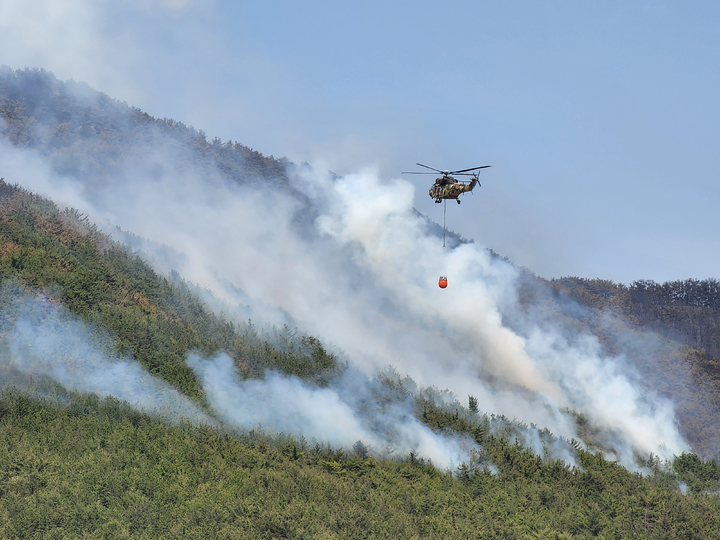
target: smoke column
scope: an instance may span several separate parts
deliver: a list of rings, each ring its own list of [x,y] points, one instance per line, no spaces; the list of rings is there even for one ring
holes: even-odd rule
[[[572,418],[564,412],[568,408],[585,414],[593,426],[602,430],[620,462],[633,468],[633,452],[654,452],[665,458],[688,449],[675,424],[672,402],[640,392],[633,371],[622,358],[605,358],[595,337],[570,336],[562,329],[542,324],[518,307],[518,270],[474,243],[446,249],[412,208],[414,186],[400,179],[384,180],[371,168],[339,179],[305,167],[292,173],[293,187],[309,197],[309,206],[291,193],[272,189],[260,181],[249,187],[227,183],[220,175],[194,169],[181,159],[181,149],[158,136],[150,151],[135,150],[119,177],[91,184],[53,174],[51,167],[32,153],[7,147],[0,158],[6,179],[87,213],[111,232],[115,226],[144,237],[150,258],[166,271],[168,250],[176,254],[171,264],[187,279],[211,290],[219,298],[232,303],[241,289],[246,299],[292,317],[302,331],[313,334],[340,347],[352,363],[368,374],[391,364],[421,385],[448,389],[458,396],[476,395],[481,409],[549,428],[554,434],[568,438],[576,435]],[[440,273],[449,275],[449,287],[442,291],[435,284]]]

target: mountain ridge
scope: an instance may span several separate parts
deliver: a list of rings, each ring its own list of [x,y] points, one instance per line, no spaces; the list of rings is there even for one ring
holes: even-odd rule
[[[287,160],[264,156],[238,143],[223,143],[218,139],[208,142],[203,132],[170,119],[158,120],[139,110],[120,103],[80,83],[58,81],[53,75],[42,70],[13,71],[5,67],[0,72],[0,114],[5,122],[3,133],[15,146],[35,148],[45,155],[61,173],[79,175],[92,184],[133,158],[135,152],[125,144],[134,137],[139,138],[134,144],[142,146],[158,142],[153,130],[159,130],[189,150],[194,168],[200,173],[212,167],[225,177],[240,184],[260,181],[281,184],[304,202],[298,214],[308,219],[313,212],[306,200],[288,181],[287,168],[293,166]],[[707,407],[690,406],[692,411],[720,412],[714,404],[720,403],[714,384],[708,387],[708,381],[713,381],[718,339],[711,321],[717,321],[717,284],[714,280],[681,282],[660,285],[639,281],[629,287],[605,281],[574,278],[547,281],[524,269],[518,269],[521,274],[520,303],[526,307],[543,302],[551,307],[553,316],[590,331],[598,337],[607,351],[613,354],[621,349],[617,342],[612,343],[615,330],[603,329],[597,313],[614,313],[616,328],[627,322],[638,332],[658,330],[662,335],[691,347],[686,354],[677,351],[663,355],[693,359],[675,363],[689,366],[694,384],[699,384],[712,399],[705,400]],[[558,295],[565,295],[590,310],[584,315],[569,313],[557,302]],[[720,446],[720,440],[700,444],[701,439],[685,433],[704,456],[719,457],[708,449]],[[652,373],[657,364],[646,359],[637,363],[647,381],[658,382]],[[675,399],[689,394],[680,390],[680,385],[660,385],[666,395]],[[706,298],[715,298],[715,304],[687,306],[688,298],[699,298],[703,289]],[[686,313],[687,309],[694,310],[706,327],[697,332]],[[674,300],[660,305],[660,297]],[[679,374],[673,380],[688,380]],[[426,229],[432,232],[432,225],[428,220]],[[150,170],[159,165],[149,161]],[[712,286],[715,296],[707,294]],[[685,305],[676,305],[682,297]],[[458,245],[465,240],[457,237]]]
[[[435,434],[469,437],[482,448],[472,462],[447,476],[413,452],[396,463],[373,464],[362,441],[351,450],[312,448],[292,437],[269,446],[262,433],[241,451],[232,441],[213,431],[173,431],[168,447],[187,435],[201,441],[203,460],[209,460],[207,448],[251,455],[243,465],[259,487],[270,488],[262,469],[273,464],[312,466],[337,493],[344,481],[359,491],[380,488],[383,481],[403,484],[405,505],[392,510],[402,533],[467,537],[479,523],[491,534],[522,535],[651,535],[653,530],[690,538],[710,534],[715,526],[702,516],[717,512],[715,498],[683,498],[679,491],[700,494],[717,490],[720,474],[714,459],[719,435],[713,426],[719,400],[712,326],[680,343],[666,337],[716,313],[715,294],[697,293],[718,284],[712,280],[663,285],[639,282],[628,287],[601,280],[563,279],[549,282],[517,267],[519,306],[542,324],[558,325],[564,333],[579,330],[593,334],[605,354],[626,354],[641,376],[638,387],[678,401],[683,434],[699,455],[683,453],[667,464],[652,456],[637,456],[637,466],[650,475],[644,480],[604,458],[606,433],[579,412],[573,417],[590,450],[575,441],[558,442],[569,458],[578,455],[575,469],[559,460],[552,449],[557,440],[536,426],[516,424],[494,415],[478,415],[478,397],[468,396],[467,407],[434,388],[421,389],[409,378],[387,371],[371,382],[358,404],[366,413],[378,405],[409,406],[403,422],[417,418]],[[337,382],[347,368],[316,338],[284,327],[274,338],[211,312],[184,284],[158,274],[130,249],[113,243],[76,210],[59,210],[52,202],[15,186],[0,182],[0,275],[32,296],[42,295],[103,331],[94,338],[111,357],[127,353],[207,410],[211,382],[187,365],[185,355],[191,349],[203,354],[200,365],[225,350],[246,380],[262,379],[268,368],[309,381],[310,396],[327,395],[329,381]],[[132,158],[113,146],[114,136],[90,115],[70,114],[64,123],[42,109],[42,91],[30,106],[0,84],[0,112],[6,123],[2,134],[14,145],[41,151],[62,173],[101,183],[117,164]],[[55,526],[85,530],[115,524],[124,536],[141,535],[140,523],[166,531],[173,511],[161,506],[166,493],[155,480],[158,473],[179,482],[188,466],[200,476],[213,474],[175,453],[164,461],[161,449],[147,450],[155,464],[147,470],[138,456],[127,462],[156,482],[150,489],[135,478],[117,482],[93,466],[91,480],[74,477],[81,497],[99,501],[85,524],[81,513],[68,509],[72,519]],[[269,181],[285,185],[288,163],[252,153],[242,145],[194,140],[192,129],[172,120],[158,121],[140,113],[128,124],[144,143],[158,141],[146,132],[158,129],[177,134],[193,148],[197,170],[215,169],[239,183],[263,182],[263,171],[270,171]],[[28,537],[54,525],[28,507],[26,495],[46,488],[68,490],[44,471],[58,471],[59,455],[47,453],[37,445],[26,448],[28,459],[10,448],[2,467],[19,521],[3,517],[3,530]],[[315,523],[289,524],[291,503],[273,507],[273,515],[237,508],[216,518],[218,523],[270,537],[316,533],[358,535],[352,529],[382,534],[376,515],[379,502],[357,504],[355,516],[328,531],[316,525],[327,517],[314,516]],[[105,459],[89,450],[111,444],[113,457],[129,451],[113,442],[130,423],[142,439],[165,429],[148,417],[136,417],[120,403],[97,401],[56,388],[52,389],[88,417],[80,416],[87,459]],[[0,419],[7,433],[38,433],[44,417],[53,419],[53,436],[67,437],[60,426],[64,414],[11,392],[0,395]],[[3,338],[17,334],[10,293],[5,294]],[[54,77],[40,71],[12,72],[13,77],[38,77],[44,92],[54,92]],[[141,517],[126,513],[133,490],[143,493],[142,503],[152,509]],[[232,476],[232,484],[205,482],[205,488],[237,486],[243,478],[229,474],[223,455],[213,461],[222,474]],[[443,493],[463,493],[453,500],[452,520],[440,509]],[[175,492],[184,520],[193,497]],[[240,177],[247,155],[255,156],[259,168]],[[94,417],[102,417],[104,438],[91,436]],[[303,475],[296,470],[276,477],[275,485]],[[429,487],[429,495],[412,495],[414,481]],[[4,380],[18,378],[18,367],[4,367]],[[700,310],[696,320],[683,316],[685,308]],[[530,449],[532,436],[538,439],[543,456]],[[304,492],[293,495],[306,506],[311,498]],[[218,500],[193,501],[208,510]],[[486,494],[492,494],[493,504],[477,506]],[[504,520],[493,524],[493,512],[502,511]],[[232,515],[253,516],[240,523]],[[102,98],[99,111],[112,102]],[[664,338],[650,330],[666,330]],[[507,327],[516,323],[505,314]],[[531,517],[534,526],[520,523]]]

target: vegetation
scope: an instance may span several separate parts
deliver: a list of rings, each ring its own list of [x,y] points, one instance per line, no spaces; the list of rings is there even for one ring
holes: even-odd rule
[[[660,332],[668,338],[702,351],[713,358],[720,358],[720,283],[715,279],[698,280],[690,279],[659,284],[649,280],[636,281],[628,287],[605,280],[589,280],[577,278],[565,278],[553,281],[553,289],[558,293],[564,293],[588,307],[598,310],[612,310],[637,327],[650,328]]]
[[[111,355],[131,354],[149,370],[191,397],[201,398],[199,384],[193,372],[185,363],[186,352],[196,350],[209,356],[221,350],[227,352],[246,376],[259,377],[269,368],[308,379],[320,380],[341,367],[334,356],[327,353],[319,341],[311,336],[296,336],[287,329],[282,335],[282,350],[259,335],[252,324],[237,325],[209,311],[184,283],[159,276],[142,260],[100,233],[75,211],[60,212],[53,203],[0,181],[0,280],[11,280],[26,290],[43,290],[50,301],[60,303],[95,327],[110,330],[98,344]],[[0,323],[0,334],[12,328],[17,315],[16,296],[8,289],[0,298],[0,308],[5,314]]]
[[[495,467],[461,468],[454,477],[411,455],[400,461],[377,460],[358,453],[347,453],[283,436],[269,437],[260,432],[230,435],[209,427],[172,426],[139,413],[112,398],[83,397],[46,387],[44,400],[6,390],[0,397],[0,536],[10,538],[156,538],[160,537],[289,538],[709,538],[716,535],[720,498],[702,493],[710,487],[717,489],[720,469],[715,462],[703,462],[693,455],[683,455],[674,462],[678,472],[663,472],[654,461],[656,475],[644,478],[589,452],[578,450],[581,468],[572,468],[559,461],[545,461],[519,445],[492,436],[484,438],[486,452]],[[678,479],[687,483],[686,496],[677,489]]]
[[[7,365],[0,373],[0,466],[0,537],[17,538],[208,538],[708,538],[718,536],[720,469],[718,465],[720,399],[718,318],[720,294],[716,280],[667,283],[637,282],[628,287],[607,281],[569,278],[547,282],[523,271],[521,303],[529,312],[539,305],[548,322],[595,334],[608,354],[624,353],[637,369],[648,390],[676,400],[681,432],[697,451],[664,463],[652,456],[637,459],[640,473],[633,473],[575,441],[561,441],[546,431],[478,411],[478,399],[468,395],[468,407],[437,398],[435,389],[412,390],[394,371],[380,375],[383,399],[410,404],[415,416],[436,432],[472,439],[478,447],[470,460],[453,471],[441,470],[412,453],[394,460],[374,458],[361,441],[344,451],[281,434],[235,432],[224,426],[174,424],[146,415],[115,399],[71,393],[42,378],[18,375]],[[0,180],[0,356],[8,353],[5,339],[23,313],[18,298],[30,293],[52,306],[61,305],[89,325],[94,345],[111,359],[131,355],[146,368],[203,407],[205,391],[184,359],[188,351],[228,353],[243,376],[261,378],[268,367],[322,386],[345,368],[314,336],[298,335],[287,326],[271,336],[258,332],[251,322],[239,324],[211,311],[179,276],[162,277],[132,252],[99,232],[76,210],[61,211],[51,202]],[[181,167],[194,167],[199,173],[218,170],[228,180],[286,186],[286,161],[269,158],[235,142],[207,141],[204,133],[170,119],[157,119],[72,81],[61,82],[42,70],[11,71],[0,68],[0,112],[7,141],[42,152],[58,171],[102,183],[133,160],[138,146],[171,145]],[[583,417],[576,415],[580,434],[593,436],[583,430]],[[21,380],[23,392],[6,383]],[[557,459],[560,446],[568,459]],[[537,444],[526,442],[531,431]]]
[[[609,355],[622,354],[639,371],[641,383],[648,391],[673,400],[680,432],[698,454],[706,458],[720,459],[720,429],[717,422],[720,412],[720,351],[717,345],[720,316],[720,291],[716,280],[688,280],[659,284],[648,281],[638,281],[629,286],[598,279],[564,278],[547,283],[527,275],[523,295],[526,306],[541,305],[550,310],[548,316],[577,328],[585,329],[597,336]]]
[[[370,458],[360,442],[351,454],[284,436],[229,433],[217,428],[168,424],[138,412],[113,398],[71,395],[51,385],[31,391],[45,399],[7,389],[0,398],[0,536],[23,538],[86,537],[138,538],[159,536],[292,538],[305,537],[581,538],[586,537],[705,538],[713,534],[718,507],[720,467],[693,454],[683,454],[670,465],[651,460],[642,464],[655,474],[643,477],[582,449],[576,450],[578,468],[523,447],[511,422],[501,418],[479,416],[469,399],[469,409],[447,411],[423,393],[414,398],[417,416],[434,430],[468,434],[482,446],[474,461],[453,472],[442,471],[412,454],[397,462]],[[61,303],[98,329],[97,342],[111,354],[132,353],[144,366],[187,394],[202,400],[202,390],[183,360],[186,350],[229,351],[246,376],[259,376],[266,366],[314,380],[340,367],[315,338],[285,332],[286,345],[278,349],[260,338],[250,325],[241,328],[208,311],[187,286],[156,275],[145,263],[94,229],[77,211],[61,212],[50,202],[0,181],[0,277],[25,290],[43,290],[49,301]],[[3,314],[0,332],[6,333],[15,319],[12,287],[0,298]],[[384,383],[401,397],[409,392],[389,375]]]

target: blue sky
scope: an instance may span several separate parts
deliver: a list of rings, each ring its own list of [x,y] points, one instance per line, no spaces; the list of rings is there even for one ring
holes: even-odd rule
[[[492,164],[481,176],[482,187],[448,210],[448,227],[547,278],[574,275],[629,283],[637,279],[720,278],[720,218],[717,213],[720,135],[720,38],[717,31],[720,6],[713,2],[567,2],[328,2],[172,0],[136,1],[72,0],[0,0],[0,63],[16,68],[39,66],[65,79],[85,80],[97,89],[159,117],[171,117],[204,130],[208,136],[241,142],[267,155],[317,163],[342,175],[372,166],[388,181],[419,162],[442,169]],[[417,185],[416,208],[441,221],[441,210],[426,194],[433,177],[405,177]]]

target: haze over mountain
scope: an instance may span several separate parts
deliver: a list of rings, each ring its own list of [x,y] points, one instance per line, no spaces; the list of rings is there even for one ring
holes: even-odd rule
[[[367,376],[391,366],[419,386],[451,391],[458,400],[473,395],[480,410],[546,428],[567,439],[581,438],[576,422],[579,414],[592,432],[595,443],[626,466],[634,469],[636,453],[670,458],[692,448],[678,430],[673,385],[661,394],[640,376],[658,367],[658,360],[640,355],[657,338],[623,328],[613,333],[617,319],[592,316],[599,326],[577,323],[581,310],[570,298],[539,301],[547,288],[540,280],[473,242],[444,249],[426,220],[413,211],[413,185],[402,180],[384,180],[372,169],[338,177],[321,169],[267,158],[235,142],[207,141],[204,133],[172,120],[158,120],[77,83],[63,83],[43,71],[3,69],[0,84],[0,107],[4,121],[0,169],[4,179],[86,214],[106,232],[140,249],[157,270],[167,275],[173,270],[213,294],[206,300],[240,324],[250,317],[257,326],[290,324],[331,344],[349,363]],[[227,371],[217,381],[232,379],[232,360],[238,367],[242,358],[191,361],[205,385],[212,386],[208,368]],[[247,393],[271,402],[288,396],[288,388],[272,388],[276,380],[269,378],[264,389]],[[287,430],[280,422],[287,405],[274,417],[268,409],[250,420]],[[240,403],[232,405],[227,395],[213,406],[231,416],[246,407]],[[301,416],[322,407],[310,390],[306,407],[299,410]],[[436,288],[439,273],[450,276],[447,291]],[[341,401],[352,383],[334,389]],[[457,457],[435,455],[434,459],[454,464]],[[298,381],[297,392],[306,392]]]

